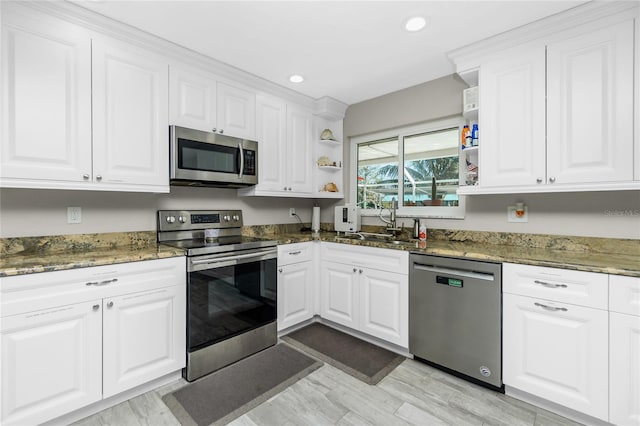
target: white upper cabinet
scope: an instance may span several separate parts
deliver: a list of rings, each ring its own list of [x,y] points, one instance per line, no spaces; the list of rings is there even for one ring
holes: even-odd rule
[[[480,133],[478,175],[478,185],[459,188],[461,194],[621,190],[639,189],[637,156],[640,146],[634,127],[640,125],[638,113],[634,115],[634,87],[639,84],[637,70],[639,60],[635,44],[639,38],[636,26],[640,9],[630,3],[617,2],[588,4],[451,53],[460,75],[471,84],[479,84],[479,121]]]
[[[547,182],[560,184],[566,183],[633,181],[633,85],[634,53],[633,48],[634,22],[629,20],[611,26],[547,45]]]
[[[479,184],[485,186],[522,185],[535,184],[537,179],[543,179],[545,174],[545,48],[539,47],[527,52],[504,55],[504,58],[483,64],[479,74],[480,100],[480,121],[482,132],[482,144],[479,154],[480,167]]]
[[[168,192],[168,61],[142,48],[100,36],[87,29],[29,8],[23,4],[6,2],[2,6],[2,152],[0,182],[1,187],[73,189],[153,192]]]
[[[93,40],[93,121],[94,181],[106,184],[119,184],[123,183],[152,186],[168,182],[168,114],[166,106],[168,102],[168,64],[165,59],[129,45],[110,40]]]
[[[170,70],[170,123],[184,127],[205,131],[209,131],[252,140],[256,140],[256,93],[250,90],[220,82],[216,76],[205,71],[179,65],[171,65]]]
[[[82,182],[90,178],[91,170],[91,40],[87,32],[81,28],[36,15],[28,16],[2,8],[2,86],[1,90],[2,108],[2,133],[0,175],[2,186],[7,186],[7,179],[11,180],[13,186],[37,186],[43,181]]]
[[[312,135],[313,117],[312,113],[304,108],[288,103],[281,99],[273,96],[260,94],[257,99],[257,138],[259,150],[258,185],[238,190],[239,195],[255,195],[301,197],[310,197],[312,193],[313,182],[312,175],[313,168],[311,140]]]

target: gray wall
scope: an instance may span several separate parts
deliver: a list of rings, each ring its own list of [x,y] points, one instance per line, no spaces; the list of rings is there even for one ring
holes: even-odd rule
[[[434,219],[423,219],[428,228],[433,228],[585,236],[640,239],[640,193],[636,191],[619,191],[615,192],[600,192],[512,195],[479,195],[466,197],[466,214],[464,220]],[[347,110],[344,122],[345,156],[344,164],[349,165],[349,138],[355,136],[461,114],[462,110],[462,92],[466,85],[455,76],[448,76],[351,106]],[[516,202],[524,202],[528,207],[529,223],[507,223],[506,208]],[[362,223],[370,225],[382,225],[381,221],[374,217],[365,217]],[[345,182],[346,193],[349,194],[349,182]],[[408,219],[404,219],[408,227],[413,222]],[[345,169],[346,181],[349,175]]]

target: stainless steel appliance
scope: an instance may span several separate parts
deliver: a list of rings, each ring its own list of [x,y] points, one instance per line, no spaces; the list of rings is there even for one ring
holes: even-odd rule
[[[207,132],[175,126],[170,126],[170,185],[177,185],[227,187],[237,188],[258,184],[258,143],[254,141],[227,136],[212,132]]]
[[[277,255],[276,241],[241,236],[242,211],[182,210],[160,210],[158,214],[158,242],[185,249],[187,258],[187,363],[183,373],[186,380],[191,381],[275,344],[278,340],[276,327],[277,277],[276,273]]]
[[[501,319],[501,264],[473,261],[411,253],[410,257],[409,282],[409,351],[418,359],[479,384],[503,392],[502,374]]]

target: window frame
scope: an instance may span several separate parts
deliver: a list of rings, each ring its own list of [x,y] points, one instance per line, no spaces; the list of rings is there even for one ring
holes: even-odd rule
[[[404,163],[404,139],[422,133],[430,133],[458,127],[458,135],[465,121],[461,115],[422,123],[350,137],[350,149],[349,198],[352,204],[357,203],[358,144],[393,138],[398,138],[398,164],[400,168]],[[397,215],[404,217],[440,218],[445,219],[465,219],[465,196],[458,195],[458,206],[402,206],[402,196],[401,192],[404,184],[404,178],[402,173],[398,173],[398,204]],[[459,185],[464,182],[464,167],[462,163],[464,158],[461,153],[460,145],[458,143],[459,173]],[[380,216],[381,209],[360,209],[361,216]],[[382,215],[389,215],[384,212],[388,209],[382,209]]]

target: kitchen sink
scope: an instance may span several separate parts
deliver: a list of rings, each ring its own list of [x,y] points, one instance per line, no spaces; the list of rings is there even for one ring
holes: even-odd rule
[[[383,234],[363,232],[354,233],[346,234],[342,236],[337,236],[337,238],[355,240],[365,241],[378,242],[397,245],[410,242],[408,239],[403,239],[393,235],[389,234]]]

